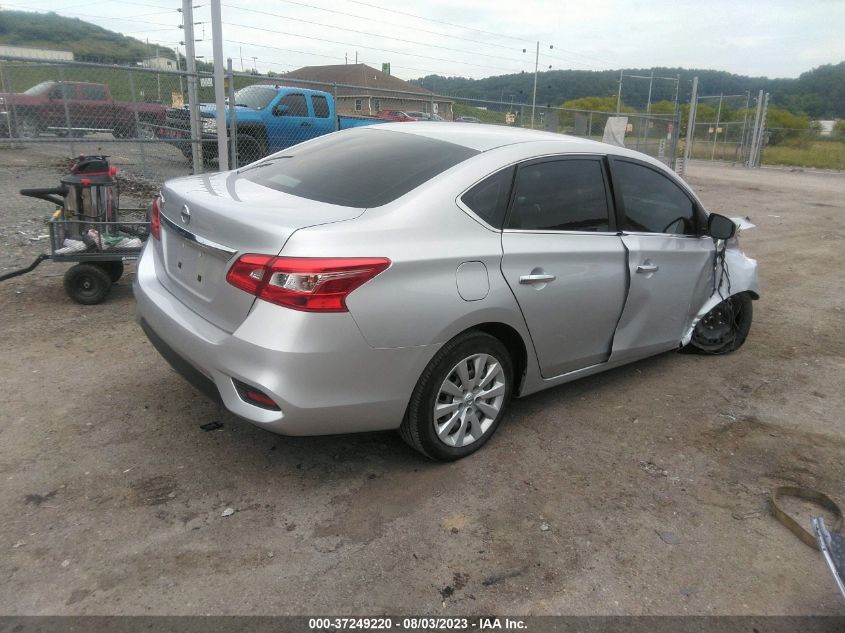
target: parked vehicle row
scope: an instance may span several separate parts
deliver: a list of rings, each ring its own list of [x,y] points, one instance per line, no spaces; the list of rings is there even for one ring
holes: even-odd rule
[[[434,459],[458,459],[482,447],[500,425],[510,400],[659,353],[682,349],[717,355],[739,349],[750,331],[753,299],[758,298],[757,265],[738,248],[735,221],[708,212],[688,186],[660,162],[631,150],[556,134],[496,126],[388,123],[343,131],[296,145],[236,171],[169,180],[153,204],[150,239],[139,261],[135,283],[138,320],[152,342],[178,371],[237,415],[278,434],[303,435],[396,429],[413,448]]]
[[[5,134],[25,138],[37,137],[41,132],[51,132],[61,136],[69,135],[78,136],[92,132],[111,132],[115,138],[153,138],[166,119],[166,107],[157,103],[123,102],[113,100],[108,85],[98,83],[45,81],[34,86],[21,93],[0,93],[0,124]]]

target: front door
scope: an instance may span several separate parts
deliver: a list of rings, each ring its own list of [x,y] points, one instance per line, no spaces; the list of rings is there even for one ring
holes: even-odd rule
[[[543,159],[519,165],[511,205],[502,236],[503,252],[502,271],[522,310],[538,357],[542,377],[549,378],[607,361],[610,355],[616,325],[624,306],[627,285],[625,248],[615,229],[602,158],[595,156]]]
[[[313,130],[314,126],[305,95],[300,93],[290,93],[281,97],[272,110],[273,120],[269,123],[267,136],[269,145],[268,149],[271,153],[314,138]]]
[[[620,221],[623,232],[622,239],[628,251],[630,284],[627,301],[614,340],[612,361],[623,361],[677,348],[683,336],[697,312],[712,292],[712,277],[715,251],[713,239],[701,235],[703,216],[693,199],[677,184],[655,167],[635,161],[618,159],[612,161],[614,186],[620,197]]]

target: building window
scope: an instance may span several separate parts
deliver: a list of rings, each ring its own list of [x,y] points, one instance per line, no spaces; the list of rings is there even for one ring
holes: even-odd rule
[[[355,111],[361,111],[362,109],[362,99],[355,99]]]
[[[374,107],[376,112],[380,112],[381,111],[380,104],[380,99],[375,99],[374,102]]]

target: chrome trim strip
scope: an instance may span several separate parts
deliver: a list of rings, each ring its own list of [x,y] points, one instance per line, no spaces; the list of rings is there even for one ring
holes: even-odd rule
[[[554,230],[538,229],[534,230],[530,229],[513,229],[509,228],[503,230],[503,233],[526,234],[542,234],[565,235],[594,236],[620,236],[620,233],[615,231],[584,231],[562,230]]]
[[[163,224],[176,233],[182,238],[208,250],[230,257],[236,253],[236,250],[197,235],[179,226],[175,222],[164,215],[160,213],[160,218]]]

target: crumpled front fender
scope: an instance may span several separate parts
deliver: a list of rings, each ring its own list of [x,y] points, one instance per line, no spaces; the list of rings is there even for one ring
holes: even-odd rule
[[[750,294],[753,300],[759,299],[759,286],[757,270],[757,260],[748,257],[739,249],[738,239],[734,237],[727,241],[724,259],[728,274],[723,276],[721,271],[722,263],[717,264],[716,272],[716,278],[721,280],[720,288],[709,297],[700,308],[691,323],[681,342],[683,347],[691,341],[693,331],[700,319],[721,302],[730,296],[746,292]],[[731,281],[728,285],[727,279],[728,275]]]

